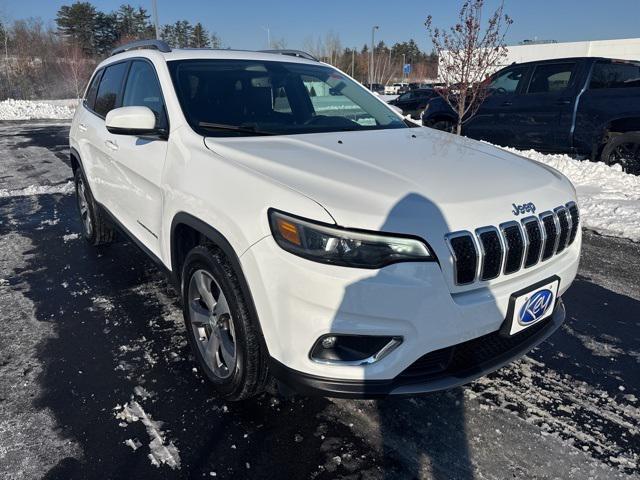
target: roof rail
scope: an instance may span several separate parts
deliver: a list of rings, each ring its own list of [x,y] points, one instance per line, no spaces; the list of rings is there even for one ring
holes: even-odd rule
[[[314,61],[319,62],[319,60],[310,54],[306,52],[297,50],[281,49],[277,49],[273,50],[260,50],[261,53],[267,53],[285,55],[292,56],[305,59]]]
[[[128,51],[132,50],[141,49],[155,49],[163,53],[167,53],[172,51],[171,47],[165,42],[161,40],[139,40],[122,45],[112,50],[111,56]]]

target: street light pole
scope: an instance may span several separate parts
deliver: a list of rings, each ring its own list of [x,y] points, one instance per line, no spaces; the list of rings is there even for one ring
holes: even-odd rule
[[[370,90],[374,80],[374,56],[375,46],[374,42],[375,30],[379,30],[379,25],[378,27],[377,25],[372,27],[371,54],[371,56],[369,68],[369,84]]]
[[[355,46],[352,51],[352,58],[351,73],[351,77],[354,78],[355,66]]]
[[[267,48],[270,49],[271,49],[271,43],[270,28],[264,26],[261,28],[267,32]]]
[[[160,38],[159,26],[158,15],[157,4],[157,0],[152,0],[152,10],[154,22],[156,40],[159,40]]]
[[[406,62],[405,57],[406,59],[406,54],[403,53],[402,55],[403,59],[402,66],[402,81],[405,82],[405,68]]]

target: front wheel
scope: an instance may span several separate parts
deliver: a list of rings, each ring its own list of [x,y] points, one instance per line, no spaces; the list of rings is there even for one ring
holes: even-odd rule
[[[215,389],[227,400],[242,400],[256,395],[264,391],[268,379],[266,354],[263,350],[258,324],[247,305],[236,274],[226,258],[220,251],[209,246],[204,245],[193,248],[188,254],[184,264],[182,276],[183,312],[189,342],[200,367]]]
[[[620,164],[624,172],[635,175],[640,175],[640,132],[628,132],[611,138],[604,147],[601,156],[601,161],[609,165]]]

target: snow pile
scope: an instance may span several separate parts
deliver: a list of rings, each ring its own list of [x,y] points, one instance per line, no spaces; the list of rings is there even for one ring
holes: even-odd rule
[[[27,196],[45,194],[69,194],[74,192],[74,183],[70,181],[66,183],[55,185],[33,185],[20,189],[8,190],[10,189],[0,189],[0,198],[13,197]]]
[[[603,163],[576,160],[566,155],[556,154],[543,154],[533,150],[525,151],[518,151],[514,149],[504,148],[509,151],[548,165],[559,171],[568,177],[575,187],[577,191],[582,222],[583,226],[606,235],[628,238],[634,241],[640,241],[640,177],[624,173],[619,165],[609,166]]]
[[[152,464],[158,467],[161,465],[166,464],[173,469],[180,468],[180,461],[179,451],[171,441],[166,445],[165,433],[161,430],[163,423],[159,421],[155,421],[148,415],[137,401],[134,400],[124,405],[116,415],[116,418],[131,423],[139,421],[145,426],[151,441],[149,445],[150,451],[148,456]],[[134,451],[141,447],[141,443],[136,440],[127,439],[125,444],[131,447]]]
[[[9,99],[0,102],[0,120],[19,120],[42,119],[70,119],[74,116],[75,109],[72,102],[57,102],[18,100]]]

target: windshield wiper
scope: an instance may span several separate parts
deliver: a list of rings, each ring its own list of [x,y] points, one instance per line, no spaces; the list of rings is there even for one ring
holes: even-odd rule
[[[242,126],[238,125],[224,124],[205,122],[199,122],[198,125],[200,127],[211,130],[224,131],[233,131],[237,132],[253,134],[258,135],[276,135],[276,133],[264,131],[258,129],[252,126]]]

